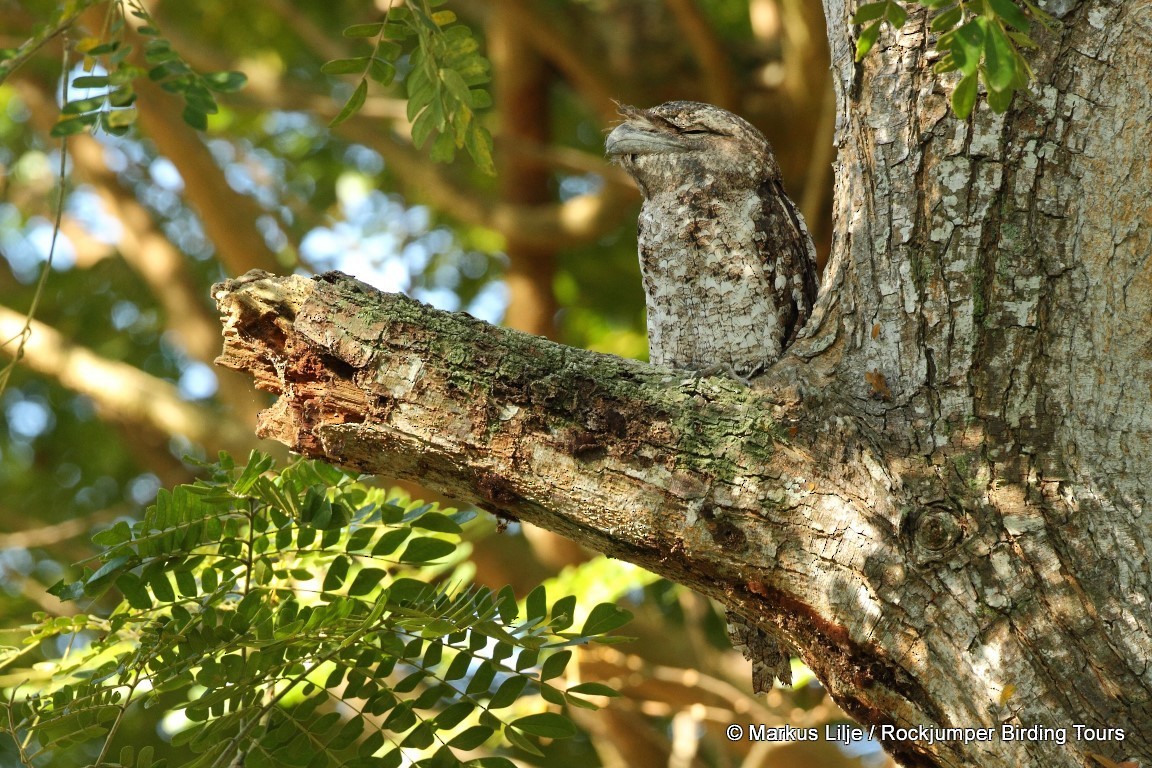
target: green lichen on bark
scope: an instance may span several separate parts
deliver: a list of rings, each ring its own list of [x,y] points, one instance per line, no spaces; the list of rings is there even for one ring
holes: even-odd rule
[[[380,294],[369,308],[346,293],[375,292],[355,282],[320,282],[313,302],[358,305],[352,324],[328,323],[326,345],[334,352],[342,348],[372,349],[374,368],[383,369],[385,357],[400,354],[424,354],[423,365],[440,369],[427,372],[466,394],[470,403],[487,406],[486,429],[490,438],[504,430],[501,407],[522,406],[546,416],[549,431],[570,430],[574,455],[611,451],[613,440],[639,445],[653,426],[652,414],[673,430],[678,451],[675,460],[685,468],[727,482],[767,462],[772,454],[772,431],[755,402],[764,396],[724,377],[697,377],[693,372],[676,371],[604,354],[576,349],[493,326],[461,313],[442,312],[400,295]]]

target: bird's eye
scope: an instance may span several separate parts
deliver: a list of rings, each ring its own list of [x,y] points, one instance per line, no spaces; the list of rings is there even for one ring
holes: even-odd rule
[[[712,132],[705,129],[699,128],[690,128],[688,129],[684,129],[680,132],[685,135],[702,135],[711,133]]]

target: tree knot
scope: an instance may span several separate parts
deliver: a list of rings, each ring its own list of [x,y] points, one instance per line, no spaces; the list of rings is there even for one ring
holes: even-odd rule
[[[962,541],[968,527],[963,511],[944,502],[934,502],[914,512],[910,517],[906,532],[911,544],[913,559],[918,565],[942,559]]]

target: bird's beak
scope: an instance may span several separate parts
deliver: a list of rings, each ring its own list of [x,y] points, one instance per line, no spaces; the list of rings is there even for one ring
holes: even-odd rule
[[[605,145],[607,155],[613,156],[655,154],[687,151],[685,147],[673,136],[637,127],[633,121],[626,121],[616,126],[607,137]]]

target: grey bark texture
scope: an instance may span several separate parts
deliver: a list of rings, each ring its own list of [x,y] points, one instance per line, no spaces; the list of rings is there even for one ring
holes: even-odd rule
[[[1152,7],[1147,3],[1077,3],[1032,56],[1039,83],[1003,117],[979,106],[970,121],[958,122],[946,110],[951,84],[932,74],[922,14],[859,65],[851,63],[850,5],[826,0],[839,105],[835,248],[808,332],[751,387],[565,347],[380,293],[334,272],[312,280],[252,275],[216,287],[227,339],[221,364],[249,372],[280,399],[262,418],[260,431],[302,452],[368,471],[408,477],[495,512],[534,523],[693,587],[788,638],[842,706],[867,726],[995,729],[994,740],[888,738],[884,745],[906,766],[1106,766],[1128,758],[1152,765],[1152,205]],[[1063,728],[1068,740],[1001,739],[1004,726]]]

